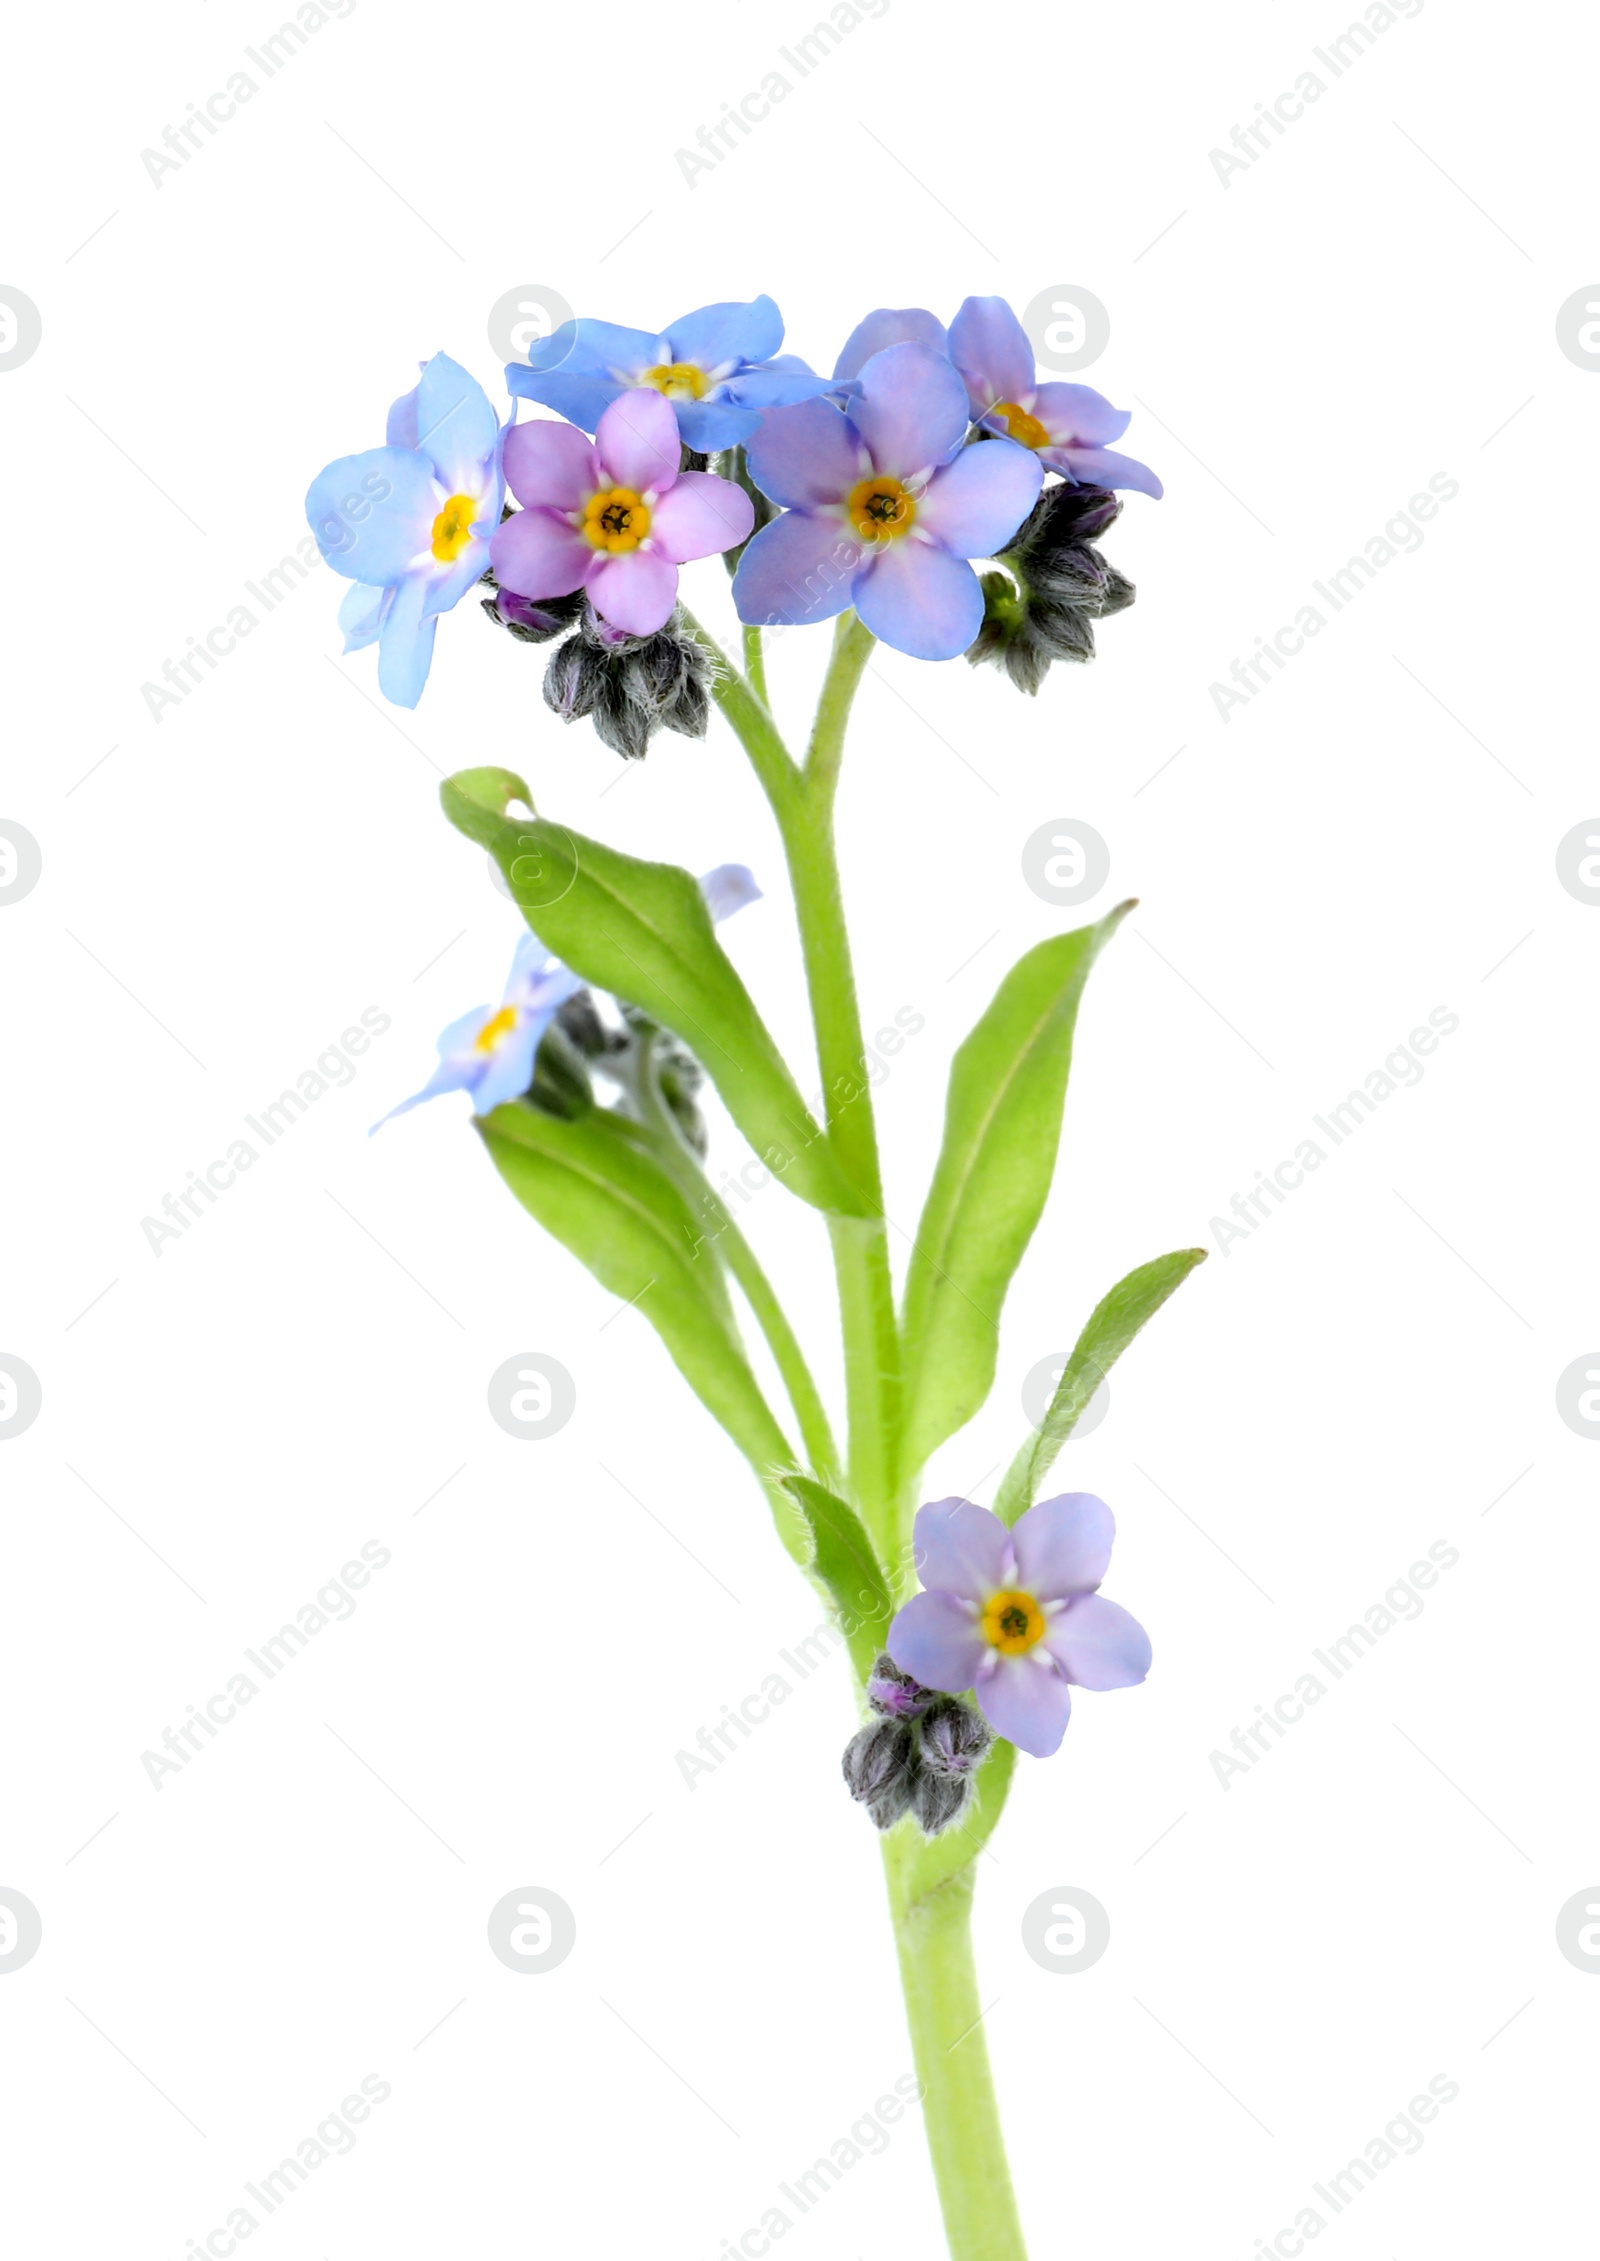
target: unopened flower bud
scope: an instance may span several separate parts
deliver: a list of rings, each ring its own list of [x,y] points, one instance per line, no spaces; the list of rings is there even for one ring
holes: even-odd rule
[[[1125,609],[1135,599],[1134,585],[1103,558],[1090,539],[1111,525],[1121,510],[1120,498],[1108,490],[1065,482],[1047,487],[997,564],[1003,569],[984,574],[985,619],[966,656],[974,665],[986,661],[1001,666],[1019,689],[1035,694],[1054,660],[1087,662],[1095,653],[1093,622]]]
[[[953,1697],[942,1697],[927,1711],[920,1724],[921,1763],[928,1774],[949,1779],[966,1780],[976,1771],[993,1743],[993,1735],[987,1724],[973,1708]]]
[[[884,1719],[905,1720],[919,1717],[933,1699],[932,1693],[896,1666],[886,1651],[878,1657],[866,1687],[867,1700],[873,1711]]]
[[[591,608],[585,611],[580,629],[553,654],[545,679],[545,702],[566,721],[589,716],[603,742],[625,758],[641,758],[657,728],[665,727],[687,736],[704,736],[709,716],[709,663],[699,643],[670,626],[648,637],[634,637],[602,620]]]
[[[867,1806],[870,1816],[880,1831],[889,1828],[911,1805],[917,1765],[912,1728],[903,1722],[881,1719],[859,1730],[845,1749],[841,1768],[853,1798]]]
[[[912,1805],[918,1824],[927,1837],[938,1836],[959,1818],[971,1794],[971,1784],[968,1778],[921,1771],[914,1784]]]
[[[482,600],[482,608],[491,620],[507,628],[517,640],[535,643],[546,642],[571,626],[581,612],[583,600],[581,593],[556,598],[535,600],[498,586],[495,596]],[[492,575],[484,575],[485,581],[492,581]]]

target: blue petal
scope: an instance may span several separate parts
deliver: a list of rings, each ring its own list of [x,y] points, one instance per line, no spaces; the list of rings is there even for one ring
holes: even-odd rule
[[[313,481],[306,498],[307,517],[324,560],[338,573],[373,586],[387,586],[400,580],[420,552],[427,549],[438,506],[431,470],[425,458],[398,447],[383,447],[333,461]]]
[[[604,412],[626,387],[619,381],[598,373],[560,371],[543,374],[513,363],[506,368],[507,386],[513,396],[530,399],[550,408],[592,434]]]
[[[731,402],[708,400],[676,400],[671,403],[676,412],[680,438],[692,449],[705,453],[747,444],[760,429],[762,418],[760,410],[735,406]]]
[[[941,353],[947,349],[947,334],[944,324],[927,309],[915,308],[902,310],[878,309],[866,316],[849,336],[835,364],[834,378],[853,378],[874,354],[893,344],[908,342],[921,343]]]
[[[525,1014],[489,1056],[487,1067],[472,1095],[474,1112],[480,1117],[526,1092],[532,1081],[535,1055],[544,1032],[555,1012],[553,1007],[546,1012]]]
[[[340,603],[337,619],[344,636],[343,653],[347,654],[365,648],[377,639],[390,595],[389,588],[369,586],[356,582],[348,589]]]
[[[835,616],[849,606],[862,552],[849,527],[841,519],[820,517],[790,509],[755,534],[742,553],[731,591],[740,620],[753,625],[810,625]]]
[[[730,362],[741,364],[765,361],[778,352],[783,339],[783,319],[772,298],[762,295],[749,302],[723,302],[704,307],[672,324],[666,334],[671,343],[673,360],[692,362],[706,371]]]
[[[852,599],[863,624],[882,641],[913,657],[934,661],[954,658],[969,647],[982,625],[984,606],[983,591],[971,566],[935,546],[904,539],[893,543],[857,577]]]
[[[397,587],[379,637],[379,689],[390,702],[408,708],[416,707],[430,670],[438,616],[425,613],[429,577],[419,573],[408,576]]]
[[[620,373],[627,378],[659,361],[660,335],[586,318],[562,323],[547,338],[529,347],[526,367],[539,374],[564,369],[573,374]]]
[[[902,343],[885,349],[867,361],[860,375],[860,393],[850,402],[850,420],[870,451],[874,471],[901,479],[947,460],[963,442],[970,421],[966,385],[951,363],[922,344]]]
[[[499,428],[495,410],[478,382],[448,355],[439,352],[425,365],[417,391],[417,446],[432,462],[448,494],[479,492],[484,465],[496,455]]]
[[[832,380],[805,369],[781,369],[770,367],[743,371],[726,381],[725,396],[740,406],[762,409],[795,404],[830,391]]]
[[[421,1089],[396,1105],[369,1128],[369,1137],[388,1122],[437,1096],[449,1091],[472,1088],[481,1072],[477,1058],[458,1055],[454,1057],[442,1057],[429,1080]],[[474,1029],[481,1024],[483,1009],[477,1015],[468,1017]]]
[[[388,445],[414,450],[417,445],[417,408],[418,386],[413,386],[408,392],[400,396],[390,407],[386,423],[386,441]]]

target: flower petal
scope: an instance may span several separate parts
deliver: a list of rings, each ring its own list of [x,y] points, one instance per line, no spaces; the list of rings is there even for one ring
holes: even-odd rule
[[[1009,1537],[1006,1527],[989,1511],[954,1495],[919,1507],[914,1523],[913,1560],[923,1587],[953,1593],[971,1602],[982,1603],[1008,1583]]]
[[[931,660],[951,659],[969,648],[982,624],[985,599],[972,567],[934,544],[903,538],[886,546],[858,575],[851,598],[862,621],[877,638],[910,656]]]
[[[831,380],[812,372],[802,363],[792,368],[769,367],[738,372],[726,382],[726,396],[738,406],[764,410],[780,406],[797,404],[825,393],[829,388]]]
[[[1038,497],[1045,468],[1031,451],[1004,439],[967,446],[931,480],[917,507],[917,526],[931,533],[943,548],[960,558],[993,557],[1016,532]]]
[[[564,321],[548,337],[529,346],[524,364],[513,364],[541,374],[563,369],[572,374],[615,376],[617,382],[627,382],[658,359],[659,338],[654,333],[589,318]]]
[[[1041,1758],[1053,1755],[1060,1747],[1071,1712],[1071,1693],[1065,1678],[1051,1666],[1034,1662],[1038,1650],[1021,1657],[1000,1660],[992,1671],[979,1677],[975,1690],[980,1710],[996,1732],[1030,1755]]]
[[[388,445],[415,451],[417,444],[418,416],[417,411],[418,387],[414,385],[408,392],[398,397],[388,410],[385,438]]]
[[[833,373],[835,379],[855,377],[873,355],[896,343],[917,342],[943,354],[948,346],[945,325],[926,308],[899,309],[877,309],[867,315],[853,330],[839,354]]]
[[[1075,443],[1104,446],[1121,438],[1131,421],[1131,411],[1118,410],[1092,387],[1064,382],[1050,382],[1039,386],[1031,412],[1058,445]]]
[[[526,1092],[533,1079],[535,1054],[555,1009],[553,1005],[547,1010],[522,1012],[516,1026],[495,1047],[473,1092],[473,1112],[480,1117]]]
[[[337,620],[345,639],[342,651],[347,654],[366,647],[377,639],[390,592],[387,588],[367,586],[357,582],[347,590],[339,606]]]
[[[680,563],[716,554],[749,539],[755,519],[752,500],[742,488],[711,473],[681,473],[673,487],[660,497],[652,512],[650,535],[662,555]]]
[[[1101,1691],[1136,1685],[1145,1679],[1153,1657],[1149,1636],[1128,1611],[1100,1594],[1092,1593],[1074,1597],[1052,1622],[1042,1642],[1072,1683]]]
[[[431,470],[425,458],[405,449],[385,446],[333,461],[314,479],[306,497],[306,514],[323,559],[338,573],[371,586],[388,586],[402,579],[419,553],[427,549],[439,503]]]
[[[749,868],[741,864],[729,863],[717,867],[701,876],[698,883],[713,923],[720,923],[751,903],[763,899],[761,890]]]
[[[649,388],[633,388],[621,394],[603,414],[596,429],[595,447],[604,474],[616,483],[641,492],[650,488],[662,493],[676,482],[681,453],[678,426],[671,406],[662,395]]]
[[[975,414],[982,414],[1000,399],[1018,404],[1035,386],[1035,359],[1032,345],[1018,317],[1003,297],[967,297],[951,324],[949,348],[950,357],[966,383]]]
[[[599,373],[556,371],[541,374],[517,362],[506,366],[505,375],[508,392],[515,398],[527,398],[545,406],[591,433],[606,408],[624,389],[623,381]]]
[[[390,702],[408,708],[416,707],[430,670],[438,616],[426,613],[427,577],[421,573],[410,575],[398,584],[380,629],[378,678],[380,690]]]
[[[964,439],[970,419],[965,385],[950,363],[926,345],[896,344],[873,356],[860,371],[860,393],[850,401],[850,418],[871,453],[873,470],[898,479],[944,461]]]
[[[763,294],[748,302],[722,302],[708,305],[674,322],[666,332],[674,360],[691,362],[708,371],[730,361],[741,363],[766,361],[781,348],[784,326],[780,310],[770,296]]]
[[[815,516],[803,510],[788,510],[756,534],[742,553],[731,590],[740,621],[755,625],[808,625],[833,617],[849,607],[862,551],[859,543],[841,519]]]
[[[676,400],[672,403],[680,436],[686,446],[706,454],[748,443],[760,428],[761,414],[758,409],[736,405],[730,400],[718,398],[698,401]]]
[[[594,609],[612,626],[635,636],[653,635],[669,621],[676,602],[678,582],[677,565],[659,553],[642,549],[631,553],[606,557],[591,571],[586,585]]]
[[[516,425],[505,437],[504,464],[507,483],[520,503],[569,510],[578,508],[602,484],[595,445],[572,424],[542,419]]]
[[[773,501],[790,508],[806,508],[842,500],[870,467],[850,422],[838,408],[819,398],[767,412],[748,449],[748,467],[756,485]]]
[[[1154,472],[1136,460],[1105,448],[1065,445],[1058,450],[1053,448],[1049,453],[1064,458],[1072,477],[1082,483],[1113,489],[1130,489],[1160,499],[1164,492],[1162,482]]]
[[[923,1592],[912,1597],[895,1615],[884,1643],[893,1663],[924,1686],[956,1694],[972,1686],[985,1656],[990,1653],[972,1614],[952,1595],[941,1592]]]
[[[489,545],[490,563],[500,585],[519,595],[535,598],[567,595],[583,586],[596,552],[557,511],[532,507],[518,513],[498,528]]]
[[[1068,1493],[1037,1502],[1019,1518],[1013,1530],[1019,1585],[1042,1600],[1057,1600],[1091,1591],[1100,1585],[1108,1568],[1115,1534],[1114,1515],[1103,1500],[1089,1493]]]
[[[431,461],[448,494],[481,492],[483,466],[494,458],[500,432],[496,414],[486,394],[469,372],[445,353],[435,354],[424,366],[416,393],[417,449]]]

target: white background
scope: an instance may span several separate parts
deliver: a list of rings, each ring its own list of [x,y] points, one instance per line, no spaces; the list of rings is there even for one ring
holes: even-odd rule
[[[837,1659],[691,1793],[674,1759],[818,1620],[747,1475],[657,1345],[509,1203],[452,1100],[364,1135],[429,1069],[436,1030],[501,982],[516,920],[435,803],[438,773],[505,759],[559,820],[692,868],[748,859],[769,891],[727,942],[793,1059],[810,1064],[776,838],[732,738],[662,739],[634,770],[541,707],[542,656],[456,613],[415,716],[380,707],[371,653],[339,663],[333,577],[320,568],[159,723],[141,693],[301,538],[304,486],[326,459],[371,444],[419,358],[444,347],[494,386],[487,309],[525,282],[629,324],[768,289],[818,367],[866,308],[1086,286],[1111,310],[1111,345],[1085,378],[1137,412],[1127,443],[1167,480],[1107,541],[1141,597],[1032,702],[991,673],[879,654],[860,698],[839,819],[869,1031],[906,1005],[927,1016],[880,1095],[895,1226],[910,1232],[936,1146],[947,1057],[1023,947],[1131,892],[1142,899],[1086,997],[1057,1192],[1008,1309],[992,1406],[937,1457],[929,1493],[985,1489],[1022,1434],[1021,1381],[1134,1262],[1195,1240],[1440,1005],[1460,1028],[1254,1235],[1213,1256],[1118,1369],[1108,1418],[1062,1464],[1120,1517],[1110,1589],[1151,1627],[1158,1661],[1143,1691],[1082,1700],[1058,1760],[1026,1762],[977,1903],[983,1994],[1024,2214],[1038,2254],[1245,2261],[1438,2073],[1461,2095],[1323,2234],[1345,2258],[1557,2250],[1588,2193],[1600,1987],[1556,1950],[1556,1910],[1600,1875],[1593,1792],[1596,1443],[1558,1418],[1556,1378],[1594,1347],[1593,997],[1600,912],[1557,882],[1556,843],[1596,812],[1591,633],[1597,375],[1558,349],[1556,310],[1594,279],[1592,36],[1575,11],[1423,5],[1335,81],[1312,57],[1350,18],[1306,0],[1031,13],[892,0],[692,189],[674,157],[815,21],[799,4],[645,12],[355,5],[157,187],[140,160],[279,20],[238,0],[25,16],[11,28],[1,277],[41,309],[40,350],[0,378],[8,651],[3,815],[41,843],[43,878],[0,914],[8,1188],[0,1345],[41,1377],[42,1414],[3,1447],[5,1778],[0,1880],[41,1910],[42,1949],[1,1981],[0,2105],[19,2252],[177,2261],[368,2074],[393,2094],[255,2235],[278,2258],[563,2252],[709,2261],[909,2068],[872,1841],[835,1771],[854,1713]],[[816,2258],[941,2250],[922,2136],[903,2120],[782,2246]],[[368,1540],[393,1554],[359,1602],[158,1791],[140,1760]],[[1224,1790],[1209,1757],[1441,1538],[1460,1562],[1305,1721]],[[140,1225],[371,1005],[393,1026],[294,1130],[158,1258]],[[1257,698],[1222,720],[1209,690],[1440,472],[1460,494]],[[825,1364],[832,1320],[819,1221],[773,1189],[748,1220]],[[1060,914],[1023,885],[1021,843],[1053,818],[1091,823],[1112,850],[1104,896]],[[526,1883],[571,1903],[578,1949],[548,1976],[514,1975],[486,1947],[488,1908]],[[488,1419],[487,1375],[529,1349],[572,1371],[578,1411],[548,1442],[514,1441]],[[1067,1883],[1104,1901],[1111,1949],[1076,1978],[1027,1959],[1021,1911]],[[1208,153],[1310,67],[1328,91],[1225,186]],[[798,722],[818,674],[820,633],[780,650],[774,693]],[[702,566],[686,593],[731,628],[721,567]]]

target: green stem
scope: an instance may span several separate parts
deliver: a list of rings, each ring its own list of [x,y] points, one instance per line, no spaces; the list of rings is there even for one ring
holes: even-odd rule
[[[760,701],[770,707],[766,678],[762,631],[760,627],[747,625],[743,630],[743,645],[746,676]]]
[[[790,1399],[812,1470],[825,1484],[838,1483],[841,1465],[826,1409],[794,1330],[753,1249],[707,1180],[676,1119],[662,1095],[652,1046],[642,1065],[634,1092],[648,1127],[655,1132],[662,1160],[696,1211],[710,1223],[718,1252],[742,1291],[772,1353]]]
[[[971,1941],[970,1916],[976,1863],[971,1863],[919,1898],[908,1887],[906,1870],[921,1844],[908,1824],[884,1840],[883,1853],[915,2066],[922,2088],[923,2111],[951,2261],[1026,2261],[1026,2251],[1006,2156],[985,2037]]]

